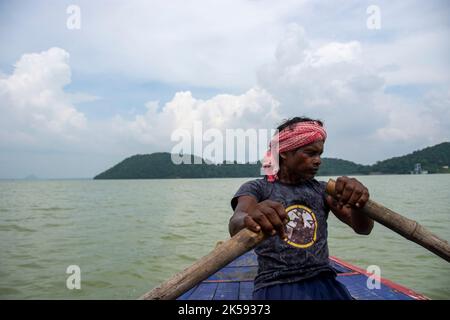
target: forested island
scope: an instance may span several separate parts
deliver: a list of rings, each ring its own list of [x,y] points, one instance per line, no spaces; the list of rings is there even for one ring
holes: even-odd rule
[[[93,179],[166,179],[189,178],[224,178],[247,177],[260,177],[261,163],[233,163],[211,164],[206,160],[190,155],[191,164],[173,164],[170,153],[161,152],[152,154],[136,155],[127,158],[111,168],[97,175]],[[380,161],[372,165],[363,165],[345,160],[333,158],[322,158],[322,164],[318,174],[323,176],[348,175],[389,174],[431,173],[450,173],[450,142],[445,142],[402,156]]]

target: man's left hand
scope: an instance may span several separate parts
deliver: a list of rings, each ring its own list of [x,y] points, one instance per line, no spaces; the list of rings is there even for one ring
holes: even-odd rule
[[[335,186],[335,197],[337,200],[337,205],[341,210],[343,206],[349,205],[353,207],[360,208],[364,207],[369,199],[369,192],[367,188],[360,182],[356,179],[344,176],[337,178]]]

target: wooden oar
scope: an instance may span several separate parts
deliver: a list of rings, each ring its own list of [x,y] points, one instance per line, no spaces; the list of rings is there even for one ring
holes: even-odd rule
[[[407,218],[371,200],[369,200],[361,210],[364,214],[388,228],[394,231],[409,240],[413,241],[439,256],[449,262],[450,262],[450,247],[448,242],[440,238],[432,233],[415,221]],[[328,182],[326,190],[331,196],[335,196],[335,181],[331,178]]]
[[[186,269],[178,273],[174,276],[149,292],[140,297],[140,299],[149,300],[170,300],[175,299],[199,283],[225,266],[232,261],[246,252],[252,249],[266,237],[262,232],[256,233],[246,229],[242,229],[235,235],[215,248],[212,252],[202,258]]]
[[[141,296],[140,299],[151,300],[168,300],[175,299],[246,252],[252,249],[263,240],[265,239],[265,235],[261,232],[255,233],[247,229],[243,229],[234,236],[220,245],[210,253],[202,258],[186,269],[180,272],[159,286]],[[362,209],[362,212],[371,218],[403,236],[421,245],[441,257],[450,262],[450,248],[448,243],[431,233],[415,221],[408,219],[373,201],[370,199]],[[335,181],[331,179],[327,185],[327,193],[333,196],[335,192]]]

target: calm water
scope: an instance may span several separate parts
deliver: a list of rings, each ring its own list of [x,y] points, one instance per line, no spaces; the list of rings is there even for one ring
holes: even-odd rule
[[[0,299],[134,299],[212,250],[218,240],[228,239],[227,226],[231,211],[229,203],[232,195],[246,179],[194,179],[190,180],[130,180],[108,181],[78,180],[52,181],[0,181]],[[450,299],[450,264],[430,253],[421,247],[402,238],[380,225],[376,225],[370,236],[358,236],[330,214],[329,246],[331,254],[364,268],[374,264],[381,267],[382,276],[433,298]],[[369,188],[373,199],[398,212],[417,221],[445,239],[450,240],[450,175],[423,175],[419,176],[367,176],[359,177]],[[81,269],[81,290],[69,290],[66,286],[66,270],[69,265],[78,265]],[[318,180],[328,180],[324,176]]]

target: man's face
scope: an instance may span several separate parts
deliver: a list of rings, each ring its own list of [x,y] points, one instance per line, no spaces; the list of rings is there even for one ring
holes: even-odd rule
[[[313,178],[316,174],[321,164],[321,154],[323,153],[324,145],[324,141],[320,140],[310,144],[302,147],[298,149],[280,154],[283,159],[284,165],[289,173],[295,176],[298,176],[304,179],[309,179]]]

